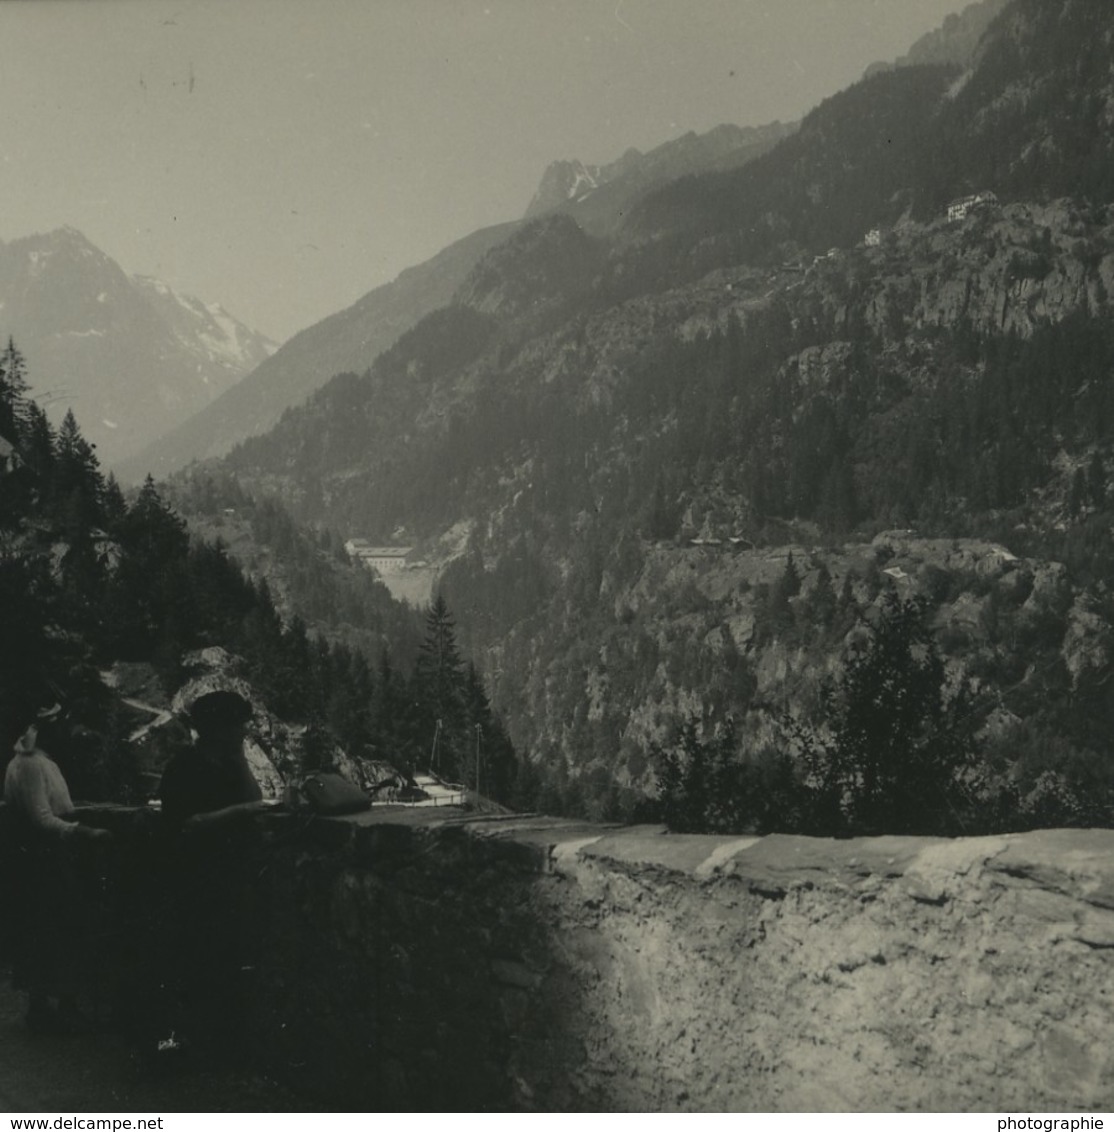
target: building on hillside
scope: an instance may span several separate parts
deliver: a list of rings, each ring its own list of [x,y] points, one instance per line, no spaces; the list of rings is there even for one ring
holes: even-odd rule
[[[947,216],[949,222],[963,221],[973,209],[998,205],[998,198],[994,192],[987,190],[954,200],[948,205]]]
[[[365,539],[353,538],[345,542],[345,548],[350,557],[381,574],[400,573],[408,564],[408,558],[413,548],[392,546],[384,547],[373,546]]]
[[[864,237],[864,245],[868,247],[877,247],[881,245],[882,239],[882,233],[880,228],[873,228],[866,233]]]

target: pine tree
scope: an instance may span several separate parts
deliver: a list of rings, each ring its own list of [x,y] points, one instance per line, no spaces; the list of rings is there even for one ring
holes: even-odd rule
[[[709,729],[696,716],[689,716],[681,725],[673,743],[667,747],[655,746],[654,751],[659,791],[658,801],[662,818],[671,830],[678,832],[740,832],[746,821],[747,807],[754,802],[742,781],[735,729],[730,716],[719,728]]]
[[[806,614],[811,624],[824,628],[830,626],[835,616],[837,608],[837,599],[829,570],[823,562],[818,570],[815,584],[809,594],[805,606]]]
[[[959,810],[959,772],[972,756],[974,723],[963,690],[949,695],[945,683],[944,663],[928,625],[928,603],[918,598],[903,601],[891,592],[884,597],[878,621],[869,627],[865,639],[850,650],[839,685],[828,695],[833,741],[823,757],[823,789],[840,804],[853,830],[880,833],[940,833],[955,831]]]
[[[369,724],[379,758],[389,762],[405,773],[410,773],[421,761],[412,740],[411,707],[406,692],[405,682],[395,670],[388,650],[382,649],[372,689]]]
[[[15,346],[13,338],[9,337],[8,347],[0,355],[0,435],[14,443],[20,438],[24,428],[29,404],[27,397],[29,387],[26,376],[26,364],[22,354]]]
[[[152,566],[184,557],[189,542],[184,521],[161,498],[152,478],[149,474],[127,516],[125,536],[128,549],[140,555]]]
[[[767,617],[770,625],[776,632],[784,631],[792,625],[793,618],[789,600],[800,592],[801,580],[791,551],[782,575],[770,586],[767,605]]]
[[[456,643],[455,624],[442,595],[438,593],[426,618],[426,633],[415,664],[414,685],[420,720],[432,740],[437,735],[436,769],[450,776],[460,774],[466,742],[464,731],[464,669]]]
[[[499,718],[493,711],[481,678],[474,664],[469,662],[466,669],[464,690],[465,732],[472,743],[464,758],[464,781],[478,792],[505,804],[511,800],[518,768],[513,747]]]
[[[56,437],[44,411],[35,402],[29,402],[25,417],[26,422],[21,449],[21,456],[24,464],[38,480],[41,492],[48,483],[52,480],[56,449]]]
[[[71,409],[66,414],[56,440],[51,482],[51,495],[54,513],[72,540],[80,538],[100,520],[100,507],[105,484],[93,449],[81,433]]]
[[[102,503],[103,518],[106,530],[110,533],[115,533],[119,527],[124,521],[127,514],[127,505],[122,491],[114,474],[110,472],[104,487]]]
[[[169,663],[194,624],[187,568],[188,538],[184,523],[161,499],[152,478],[148,476],[135,501],[118,525],[121,558],[109,588],[106,606],[106,629],[111,645],[129,659],[150,658],[156,645]]]

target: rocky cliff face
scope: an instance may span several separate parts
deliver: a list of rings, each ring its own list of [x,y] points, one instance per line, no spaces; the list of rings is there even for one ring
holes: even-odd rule
[[[792,478],[779,459],[824,444],[836,422],[873,413],[883,430],[904,412],[927,420],[980,381],[979,366],[957,359],[950,344],[960,336],[1024,340],[1069,318],[1104,316],[1114,255],[1109,211],[1064,202],[986,208],[960,221],[905,222],[881,234],[880,242],[762,269],[746,266],[712,272],[696,283],[585,312],[560,328],[500,346],[499,325],[518,328],[592,290],[607,262],[571,218],[558,215],[526,227],[480,263],[456,297],[487,313],[489,334],[470,354],[459,341],[418,332],[385,363],[354,414],[349,398],[316,406],[331,436],[355,438],[345,449],[331,442],[311,474],[337,524],[376,522],[362,510],[387,465],[366,463],[369,450],[416,468],[398,487],[406,492],[450,445],[462,462],[435,480],[471,485],[460,510],[424,531],[411,508],[391,520],[425,537],[423,556],[436,559],[436,536],[465,519],[475,535],[454,556],[445,591],[452,607],[485,612],[461,619],[468,643],[502,679],[495,693],[520,747],[547,765],[566,765],[572,778],[605,770],[625,789],[653,792],[651,751],[681,718],[734,716],[751,751],[778,741],[770,708],[819,719],[821,688],[837,673],[846,631],[885,587],[928,597],[953,673],[970,672],[984,698],[1000,685],[1026,704],[995,727],[1040,703],[1060,649],[1069,673],[1093,668],[1110,614],[1084,587],[1067,582],[1056,601],[1027,595],[1053,567],[1035,557],[1004,567],[1013,540],[941,539],[834,547],[815,525],[771,522],[739,473],[753,441],[739,441],[764,409],[746,408],[760,364],[771,366],[771,475]],[[866,431],[852,487],[879,529],[892,502],[873,502],[910,457],[910,442]],[[1085,456],[1063,454],[1042,483],[1037,522],[1068,522],[1071,480]],[[770,620],[770,593],[792,554],[802,579],[780,628]],[[265,482],[274,484],[309,435],[292,416]],[[426,347],[450,360],[427,389],[417,378]],[[814,602],[835,601],[847,582],[847,599],[824,631],[814,619]],[[490,413],[490,432],[471,442],[472,404]],[[787,355],[771,362],[758,352],[774,327]],[[798,439],[791,426],[809,412],[827,425]],[[539,575],[538,595],[512,607],[507,597]],[[388,414],[395,395],[418,407],[392,424]],[[1082,613],[1064,621],[1074,602],[1096,620],[1086,635]],[[1040,642],[1041,659],[1030,676],[1023,660]],[[831,599],[813,595],[822,571],[827,573]],[[919,459],[935,467],[935,433]],[[446,435],[438,427],[453,412],[460,414]],[[258,475],[249,452],[241,473]],[[499,592],[488,608],[485,585]]]
[[[891,234],[892,244],[867,255],[878,268],[877,289],[867,305],[867,318],[878,333],[886,333],[886,317],[896,315],[908,328],[969,326],[983,334],[1016,333],[1028,337],[1038,325],[1059,321],[1072,313],[1105,310],[1114,280],[1114,254],[1111,250],[1111,218],[1065,200],[1046,205],[1014,204],[999,208],[991,205],[955,225],[943,219],[920,229],[904,226]],[[900,258],[902,269],[896,272],[896,257]]]

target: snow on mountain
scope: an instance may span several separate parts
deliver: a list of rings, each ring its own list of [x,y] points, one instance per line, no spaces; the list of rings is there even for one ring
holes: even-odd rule
[[[194,414],[241,379],[274,351],[275,344],[238,321],[221,306],[178,293],[159,279],[129,275],[76,229],[66,227],[0,244],[0,337],[11,335],[26,358],[33,393],[56,423],[72,407],[87,438],[95,444],[102,463],[110,467]]]
[[[533,219],[554,211],[567,211],[591,235],[607,235],[617,227],[640,195],[653,187],[685,175],[740,166],[759,156],[797,127],[776,122],[759,127],[718,126],[704,134],[688,133],[644,153],[631,147],[616,160],[603,165],[591,165],[578,160],[556,160],[548,166],[525,213],[525,219]]]
[[[118,471],[123,480],[138,482],[149,472],[160,478],[195,460],[223,455],[239,441],[273,428],[286,409],[298,404],[339,372],[364,372],[378,356],[425,315],[448,303],[482,257],[514,232],[519,225],[512,223],[479,230],[447,247],[426,262],[404,270],[394,281],[376,288],[349,307],[296,334],[248,376],[197,413],[122,463]]]
[[[276,345],[264,336],[249,329],[237,320],[218,303],[207,303],[192,296],[179,293],[160,280],[146,276],[133,276],[134,283],[145,292],[149,301],[161,311],[184,347],[207,362],[228,367],[239,373],[245,373],[274,351]]]
[[[609,179],[606,172],[610,167],[588,166],[578,160],[553,161],[545,171],[538,189],[525,214],[527,218],[532,218],[565,204],[581,200],[600,185],[601,181]]]

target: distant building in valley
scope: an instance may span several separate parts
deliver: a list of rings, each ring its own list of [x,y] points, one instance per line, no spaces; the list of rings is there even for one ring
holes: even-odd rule
[[[401,572],[408,564],[408,558],[413,548],[396,546],[380,547],[371,545],[366,539],[354,538],[345,542],[345,549],[349,556],[381,574]]]

